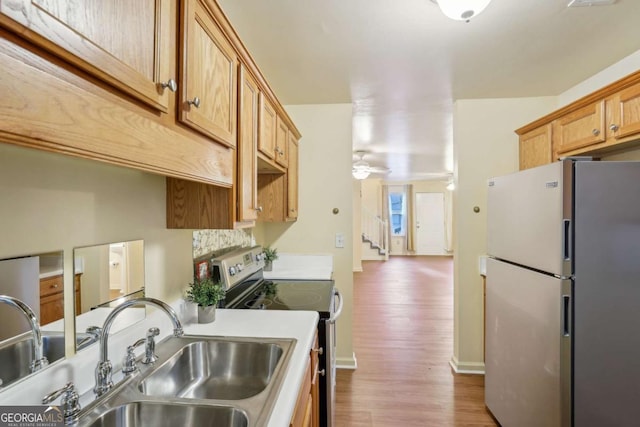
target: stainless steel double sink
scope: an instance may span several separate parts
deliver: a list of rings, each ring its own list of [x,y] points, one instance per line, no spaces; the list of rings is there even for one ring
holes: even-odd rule
[[[31,332],[27,332],[4,342],[0,349],[0,386],[5,387],[23,378],[31,373],[31,363],[33,359],[33,354],[34,340]],[[47,359],[50,364],[65,357],[65,340],[64,333],[60,332],[48,332],[42,331],[43,354]],[[76,335],[76,345],[79,350],[95,342],[96,338],[88,334],[81,333]]]
[[[156,346],[157,362],[149,366],[138,363],[139,370],[129,375],[110,391],[82,411],[78,425],[96,427],[111,426],[223,426],[242,427],[266,425],[278,396],[296,340],[291,339],[242,338],[199,336],[184,336],[179,338],[169,337]]]

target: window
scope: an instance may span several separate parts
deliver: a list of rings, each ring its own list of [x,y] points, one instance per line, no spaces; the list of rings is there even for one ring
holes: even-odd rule
[[[391,227],[391,232],[392,236],[404,236],[406,233],[406,198],[403,191],[392,191],[390,188],[389,197],[389,215]]]

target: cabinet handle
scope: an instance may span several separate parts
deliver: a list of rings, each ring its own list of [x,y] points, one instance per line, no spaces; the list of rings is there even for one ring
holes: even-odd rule
[[[263,207],[261,206],[259,206],[256,208],[254,209],[258,212],[262,212],[263,211]]]
[[[318,373],[319,374],[322,376],[325,376],[326,374],[326,373],[325,369],[321,369],[323,370],[319,370]]]
[[[161,82],[160,85],[163,89],[167,88],[172,92],[176,92],[177,88],[177,84],[175,80],[174,79],[170,79],[166,82]]]
[[[199,97],[194,97],[194,99],[192,100],[187,100],[187,104],[192,105],[196,108],[199,108],[201,102]]]
[[[619,126],[615,124],[611,124],[610,126],[610,130],[614,132],[617,132],[619,130]]]
[[[320,355],[324,354],[322,353],[324,352],[323,347],[318,347],[320,348],[316,348],[312,349],[312,351],[318,353]]]
[[[600,134],[600,130],[598,129],[594,129],[593,128],[592,133],[594,136],[598,136]]]

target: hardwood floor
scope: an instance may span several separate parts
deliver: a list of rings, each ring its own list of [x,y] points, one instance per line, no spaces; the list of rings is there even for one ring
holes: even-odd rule
[[[337,370],[336,423],[339,427],[427,426],[496,426],[497,424],[484,406],[484,376],[454,374],[448,363],[453,353],[453,262],[451,257],[393,257],[388,261],[363,261],[363,272],[354,274],[353,344],[358,363],[358,370]]]

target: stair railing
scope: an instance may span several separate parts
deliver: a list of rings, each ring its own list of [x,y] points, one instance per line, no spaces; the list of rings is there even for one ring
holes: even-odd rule
[[[363,206],[361,210],[362,220],[361,218],[362,235],[363,241],[370,243],[371,247],[377,249],[379,254],[384,256],[384,260],[388,260],[389,254],[389,231],[388,222],[382,219]]]

